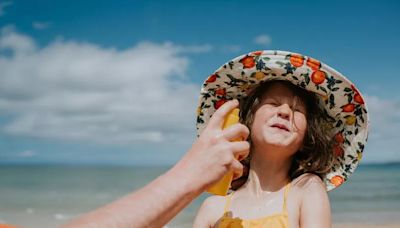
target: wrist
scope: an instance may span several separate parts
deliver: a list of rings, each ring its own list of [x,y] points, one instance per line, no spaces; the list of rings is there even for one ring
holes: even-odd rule
[[[185,192],[185,194],[190,195],[196,197],[202,193],[206,190],[206,185],[202,184],[202,180],[196,178],[195,170],[192,170],[188,168],[183,163],[179,162],[174,166],[165,174],[167,179],[170,180],[176,180],[175,186]]]

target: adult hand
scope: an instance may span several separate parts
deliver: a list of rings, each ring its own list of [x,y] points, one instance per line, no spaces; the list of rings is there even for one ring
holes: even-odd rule
[[[243,166],[239,161],[247,156],[249,152],[250,146],[246,140],[249,135],[249,130],[245,125],[238,123],[231,126],[225,129],[222,129],[223,124],[228,113],[238,106],[239,102],[236,100],[231,100],[222,105],[213,115],[200,136],[195,142],[191,148],[182,159],[178,162],[174,168],[185,172],[183,176],[185,178],[189,178],[193,184],[197,184],[195,188],[200,186],[203,191],[207,189],[223,177],[227,172],[232,171],[235,179],[241,176],[243,172]],[[243,139],[243,141],[234,141],[237,139]],[[240,159],[235,159],[235,157]]]
[[[237,124],[225,129],[221,129],[226,116],[231,110],[238,106],[238,101],[234,100],[226,103],[215,112],[208,125],[190,149],[180,161],[171,169],[144,187],[126,196],[87,214],[80,217],[63,226],[64,228],[74,227],[161,227],[167,223],[194,199],[216,182],[225,174],[229,171],[234,172],[235,177],[240,176],[243,171],[243,166],[235,157],[243,158],[247,156],[249,151],[249,143],[246,141],[232,141],[239,138],[246,139],[249,134],[249,130],[243,124]]]

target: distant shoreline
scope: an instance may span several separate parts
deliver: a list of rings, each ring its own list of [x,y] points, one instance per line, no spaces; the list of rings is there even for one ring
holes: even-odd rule
[[[89,167],[136,167],[134,168],[147,167],[168,168],[173,166],[175,164],[124,164],[102,163],[74,163],[52,162],[4,162],[0,161],[0,166],[54,166],[61,167],[59,166],[72,167],[82,166]],[[398,166],[400,165],[400,161],[395,161],[393,162],[371,163],[360,163],[358,167],[369,167],[394,166]]]

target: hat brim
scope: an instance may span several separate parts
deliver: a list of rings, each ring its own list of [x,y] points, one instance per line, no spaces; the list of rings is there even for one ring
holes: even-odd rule
[[[355,170],[361,159],[368,135],[368,114],[364,98],[354,84],[341,74],[327,65],[315,59],[300,54],[283,51],[256,51],[237,57],[226,63],[206,79],[201,89],[199,104],[197,111],[197,124],[198,136],[202,132],[214,112],[227,100],[244,98],[256,87],[263,82],[273,80],[284,80],[317,94],[321,105],[328,115],[335,120],[332,131],[332,135],[337,141],[333,151],[338,161],[323,179],[328,192],[344,183]]]

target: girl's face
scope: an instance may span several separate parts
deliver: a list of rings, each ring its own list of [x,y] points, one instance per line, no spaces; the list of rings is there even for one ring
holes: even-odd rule
[[[279,82],[274,82],[263,95],[260,103],[254,115],[254,120],[251,129],[251,133],[252,141],[255,146],[259,145],[262,147],[265,145],[276,148],[285,148],[285,151],[289,151],[291,155],[298,151],[298,149],[302,146],[307,127],[306,110],[305,104],[295,95],[291,89],[284,84]]]

